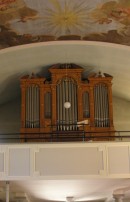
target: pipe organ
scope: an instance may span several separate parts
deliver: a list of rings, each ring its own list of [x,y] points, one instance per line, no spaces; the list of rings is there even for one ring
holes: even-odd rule
[[[97,140],[98,136],[113,135],[114,128],[113,123],[112,96],[112,76],[105,73],[103,75],[99,72],[98,74],[95,73],[91,75],[84,79],[82,79],[83,68],[75,64],[56,64],[49,68],[49,71],[51,75],[51,79],[49,80],[45,78],[37,76],[33,74],[30,76],[28,75],[21,78],[21,137],[25,140],[29,137],[38,139],[40,137],[50,137],[54,132],[62,135],[65,132],[69,136],[70,132],[75,133],[81,131],[83,126],[86,138],[89,133],[93,136],[97,137],[95,140]],[[83,125],[80,123],[86,123]]]

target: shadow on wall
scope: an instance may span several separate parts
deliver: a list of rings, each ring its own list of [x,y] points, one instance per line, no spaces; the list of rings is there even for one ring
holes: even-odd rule
[[[113,115],[115,130],[121,131],[120,130],[126,131],[130,131],[130,102],[117,97],[113,97]]]
[[[2,105],[11,101],[17,98],[18,97],[20,97],[20,79],[19,79],[21,75],[17,74],[13,74],[15,75],[10,75],[9,77],[5,77],[7,78],[1,83],[0,94],[0,106],[2,103]]]
[[[0,105],[0,142],[11,142],[11,140],[10,139],[6,140],[5,141],[5,136],[9,138],[16,137],[16,134],[15,136],[11,135],[14,133],[19,133],[20,132],[20,121],[21,107],[20,105],[21,101],[20,97],[16,99],[7,103]],[[12,142],[17,142],[19,141],[14,139]],[[10,135],[7,136],[7,134],[9,134],[10,132]],[[19,134],[17,136],[18,138],[19,136]]]

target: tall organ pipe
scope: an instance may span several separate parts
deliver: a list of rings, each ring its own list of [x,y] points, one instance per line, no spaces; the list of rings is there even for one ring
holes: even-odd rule
[[[94,91],[94,110],[95,122],[95,126],[98,127],[108,127],[109,125],[109,112],[108,95],[108,90],[106,85],[101,83],[96,85],[95,84]]]
[[[26,128],[35,128],[39,127],[40,124],[39,119],[40,114],[39,109],[39,104],[40,100],[39,96],[40,98],[39,87],[36,85],[33,85],[29,86],[26,90],[26,110],[25,114],[26,118]]]
[[[104,85],[100,84],[99,86],[99,90],[100,94],[99,93],[100,107],[100,127],[103,127],[103,99],[104,93],[103,95],[102,86]]]
[[[106,126],[105,121],[105,116],[106,112],[105,105],[105,86],[102,86],[103,96],[103,102],[102,106],[103,110],[103,127],[105,127]]]
[[[60,81],[58,82],[57,87],[57,117],[58,129],[65,130],[74,130],[75,128],[75,126],[73,125],[77,120],[77,86],[74,80],[70,78],[66,77],[67,78],[64,78]],[[65,108],[64,106],[65,102],[70,102],[71,106],[70,108]]]
[[[72,84],[69,80],[69,87],[70,85],[69,92],[69,100],[71,104],[70,111],[70,124],[71,124],[69,129],[72,130],[73,130],[73,126],[72,125],[73,121],[72,110]]]
[[[74,87],[72,82],[71,87],[71,93],[72,97],[71,104],[71,109],[72,119],[72,123],[76,124],[75,123],[75,118],[74,115],[75,117],[74,113],[74,109],[75,111],[74,107],[75,109],[74,104],[75,104],[74,101]],[[75,126],[73,124],[72,127],[73,131],[75,128]]]
[[[108,90],[107,87],[105,93],[106,91],[106,122],[108,128],[110,126],[109,113],[109,109],[108,96]]]
[[[74,112],[76,112],[74,113],[74,118],[76,119],[74,121],[75,124],[77,123],[77,116],[79,115],[77,114],[77,88],[76,85],[74,85],[74,94],[76,95],[74,96],[74,107],[75,107]],[[76,127],[76,126],[75,126]],[[76,129],[76,128],[75,129]]]

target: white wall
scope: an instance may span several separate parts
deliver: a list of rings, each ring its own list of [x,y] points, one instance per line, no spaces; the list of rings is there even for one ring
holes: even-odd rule
[[[114,125],[116,130],[125,130],[130,131],[130,101],[128,101],[115,97],[113,97],[113,111]]]
[[[7,142],[7,140],[5,141],[5,139],[1,139],[2,138],[9,137],[7,138],[11,137],[15,137],[17,136],[13,136],[12,133],[19,133],[20,131],[20,101],[21,100],[17,99],[13,101],[0,106],[0,143],[1,142]],[[13,142],[17,142],[19,140],[13,139],[15,140],[12,140]],[[10,137],[8,134],[8,136],[5,134],[10,133]],[[8,140],[10,142],[12,141],[10,140]],[[2,135],[3,134],[5,135]]]
[[[11,101],[13,102],[5,103],[5,104],[0,106],[0,133],[13,132],[19,132],[20,124],[20,99],[16,99],[16,100]]]

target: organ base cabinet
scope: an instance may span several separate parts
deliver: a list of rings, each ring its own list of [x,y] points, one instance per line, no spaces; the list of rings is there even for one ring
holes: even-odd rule
[[[84,138],[86,140],[105,140],[105,136],[108,136],[106,140],[112,139],[113,134],[114,135],[113,117],[112,102],[112,76],[105,73],[104,74],[98,73],[94,73],[83,79],[82,77],[83,73],[83,68],[75,64],[56,64],[49,68],[50,75],[50,79],[39,77],[33,74],[30,76],[28,75],[21,78],[21,139],[24,141],[45,141],[56,140],[56,138],[62,139],[67,138],[67,141],[71,140],[72,142],[75,135],[76,140]]]

